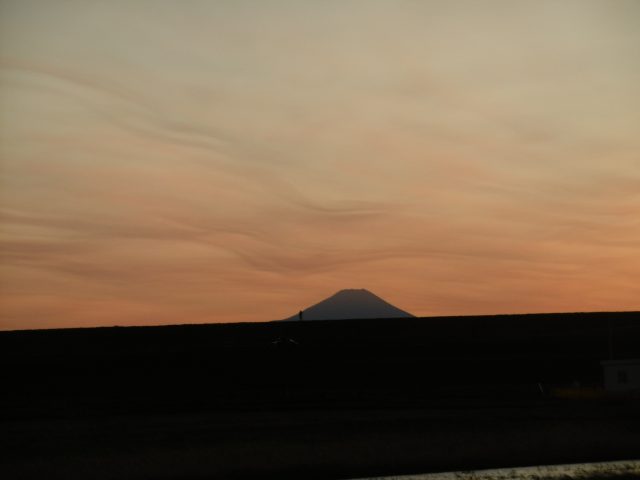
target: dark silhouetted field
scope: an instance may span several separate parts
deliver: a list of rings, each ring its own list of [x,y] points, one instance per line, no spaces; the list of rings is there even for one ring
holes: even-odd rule
[[[594,313],[572,314],[330,321],[24,331],[0,333],[3,395],[0,400],[0,467],[5,478],[346,478],[371,475],[640,458],[640,407],[633,398],[603,398],[592,400],[563,400],[547,395],[553,385],[599,386],[601,379],[600,361],[609,358],[609,331],[617,358],[640,358],[640,313]],[[288,337],[297,343],[273,342]]]

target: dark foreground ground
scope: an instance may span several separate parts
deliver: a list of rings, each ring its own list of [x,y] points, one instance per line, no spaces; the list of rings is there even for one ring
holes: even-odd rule
[[[93,478],[97,479],[146,478],[349,478],[378,475],[640,458],[640,404],[632,398],[565,400],[548,395],[554,385],[598,386],[601,382],[600,361],[609,358],[611,344],[615,358],[640,358],[640,313],[580,314],[445,318],[65,330],[0,333],[2,393],[0,397],[0,478]]]

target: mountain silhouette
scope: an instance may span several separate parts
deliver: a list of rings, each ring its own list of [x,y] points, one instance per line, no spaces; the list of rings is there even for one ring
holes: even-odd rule
[[[303,320],[328,320],[351,319],[394,318],[404,318],[413,317],[413,315],[394,306],[369,291],[365,289],[346,289],[340,291],[324,300],[303,310]],[[299,320],[299,315],[297,314],[285,319],[287,321]]]

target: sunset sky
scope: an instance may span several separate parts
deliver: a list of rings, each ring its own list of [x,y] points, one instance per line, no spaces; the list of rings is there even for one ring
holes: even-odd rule
[[[0,329],[259,321],[285,318],[343,288],[366,288],[415,316],[640,309],[640,0],[564,1],[323,1],[1,0],[0,5],[0,226],[2,239]]]

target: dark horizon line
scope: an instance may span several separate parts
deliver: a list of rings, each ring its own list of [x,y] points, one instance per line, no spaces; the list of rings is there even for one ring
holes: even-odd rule
[[[65,327],[43,328],[0,330],[0,334],[16,332],[56,331],[65,330],[89,330],[115,328],[121,329],[130,328],[151,328],[174,327],[200,326],[223,325],[257,325],[277,323],[306,323],[329,322],[370,321],[388,320],[393,321],[404,321],[434,319],[475,318],[487,318],[519,316],[576,315],[622,314],[640,314],[640,310],[607,310],[605,311],[575,311],[553,312],[521,313],[482,314],[472,315],[446,315],[424,316],[400,317],[359,318],[337,319],[305,320],[285,320],[287,319],[239,322],[184,323],[168,324],[138,325],[107,325],[80,327]]]

